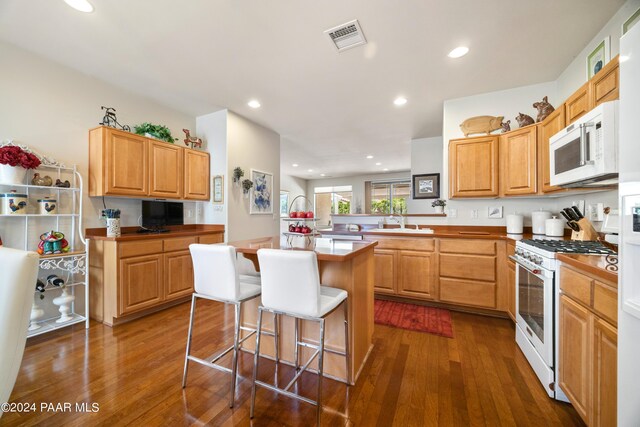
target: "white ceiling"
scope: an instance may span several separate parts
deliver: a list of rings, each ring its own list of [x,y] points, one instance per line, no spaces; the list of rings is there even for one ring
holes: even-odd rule
[[[319,177],[320,172],[333,176],[409,169],[411,139],[442,134],[442,100],[556,79],[576,55],[621,6],[624,0],[540,0],[536,1],[464,0],[320,0],[186,0],[91,0],[96,10],[90,14],[77,13],[61,0],[1,0],[0,5],[0,40],[6,41],[190,114],[201,115],[226,107],[282,134],[282,172],[306,178]],[[338,53],[323,30],[358,18],[369,44]],[[458,45],[470,46],[470,54],[454,61],[445,55]],[[400,94],[410,101],[403,107],[395,107],[391,101]],[[252,98],[260,100],[262,107],[253,111],[246,104]],[[376,157],[366,161],[367,153]]]

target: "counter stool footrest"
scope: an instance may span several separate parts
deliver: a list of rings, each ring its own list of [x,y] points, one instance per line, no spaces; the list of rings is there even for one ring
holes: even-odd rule
[[[219,370],[227,373],[231,373],[232,372],[230,368],[227,368],[211,361],[206,360],[193,356],[190,355],[186,357],[188,360]]]
[[[300,400],[313,405],[316,406],[318,405],[318,402],[312,400],[303,396],[278,388],[270,384],[261,381],[255,380],[255,384],[263,387],[277,393],[282,394],[295,399]]]

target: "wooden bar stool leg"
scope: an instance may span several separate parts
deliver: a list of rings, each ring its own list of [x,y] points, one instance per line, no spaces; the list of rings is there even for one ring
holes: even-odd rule
[[[233,408],[234,404],[235,392],[235,388],[237,376],[238,355],[240,335],[241,311],[242,302],[234,303],[235,307],[235,318],[234,341],[234,346],[232,358],[232,365],[230,395],[229,407]]]
[[[258,312],[258,316],[256,338],[256,346],[254,354],[254,364],[253,377],[251,399],[250,414],[250,418],[254,417],[255,402],[256,390],[256,384],[259,360],[260,342],[262,323],[262,316],[263,312],[262,307],[259,307]]]
[[[188,336],[186,350],[185,361],[183,375],[182,388],[186,387],[187,376],[188,370],[188,356],[190,355],[190,351],[192,339],[192,333],[194,317],[196,302],[196,298],[195,293],[192,297],[192,302],[191,306],[189,327],[188,332]]]
[[[320,332],[318,368],[318,382],[317,405],[317,426],[321,426],[322,400],[322,391],[323,369],[324,350],[325,326],[325,320],[324,318],[320,320]]]

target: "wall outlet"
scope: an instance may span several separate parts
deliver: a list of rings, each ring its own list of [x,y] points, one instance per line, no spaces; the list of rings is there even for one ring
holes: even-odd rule
[[[450,208],[448,211],[448,216],[451,218],[457,218],[457,209],[453,208]]]
[[[188,218],[192,218],[193,216],[193,210],[191,209],[187,209],[186,212],[186,217]]]
[[[104,213],[103,209],[98,209],[98,219],[101,220],[106,220],[106,217]]]
[[[478,210],[476,209],[472,209],[470,212],[471,218],[474,219],[478,219]]]

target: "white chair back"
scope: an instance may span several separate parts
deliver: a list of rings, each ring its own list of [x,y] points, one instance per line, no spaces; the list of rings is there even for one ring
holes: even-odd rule
[[[8,402],[20,368],[26,342],[31,308],[34,300],[35,286],[38,274],[39,257],[36,253],[0,247],[0,399],[0,403]]]
[[[258,256],[262,280],[262,306],[279,311],[317,317],[320,310],[320,286],[318,264],[315,252],[309,251],[266,249],[259,249]]]
[[[230,301],[234,301],[239,297],[240,291],[240,286],[239,275],[236,266],[236,252],[234,247],[225,245],[221,245],[191,244],[189,247],[193,261],[194,275],[194,282],[195,292],[201,294],[210,296],[217,299]]]

